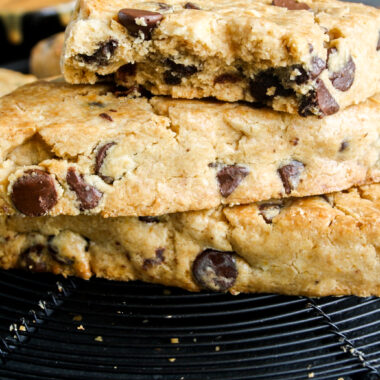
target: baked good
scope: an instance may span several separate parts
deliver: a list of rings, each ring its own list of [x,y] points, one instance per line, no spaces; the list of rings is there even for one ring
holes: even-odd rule
[[[88,279],[92,276],[124,281],[139,280],[181,287],[193,291],[207,289],[216,291],[245,292],[272,292],[297,295],[319,296],[352,294],[360,296],[380,295],[380,184],[328,195],[305,198],[296,198],[239,206],[145,218],[130,217],[104,218],[97,216],[67,216],[32,218],[16,216],[0,216],[0,267],[5,268],[21,268],[39,272],[49,272]]]
[[[32,49],[30,59],[30,67],[31,73],[35,75],[39,78],[43,78],[52,77],[56,76],[61,75],[60,62],[61,55],[64,41],[64,33],[59,33],[41,41]]]
[[[218,99],[231,102],[241,100],[264,103],[278,110],[303,115],[329,115],[352,104],[356,104],[380,91],[380,10],[369,6],[332,0],[252,0],[196,0],[189,2],[182,0],[145,1],[139,0],[81,0],[78,5],[68,29],[63,58],[63,74],[69,83],[94,83],[110,74],[115,74],[118,83],[128,86],[134,83],[142,85],[153,93],[159,95],[170,95],[176,98],[200,98],[212,96]]]
[[[9,93],[13,91],[17,88],[28,83],[34,82],[37,78],[32,75],[23,74],[15,71],[2,68],[0,68],[0,97]]]
[[[133,91],[125,91],[106,85],[73,85],[40,81],[20,88],[0,101],[0,213],[11,214],[17,210],[28,216],[94,214],[105,216],[151,216],[169,213],[213,208],[221,204],[240,204],[276,198],[321,194],[341,190],[355,185],[380,181],[379,139],[380,129],[380,95],[327,118],[312,117],[305,119],[300,116],[276,112],[269,109],[255,109],[246,105],[207,101],[176,100],[160,97],[149,99],[143,97],[131,98]]]

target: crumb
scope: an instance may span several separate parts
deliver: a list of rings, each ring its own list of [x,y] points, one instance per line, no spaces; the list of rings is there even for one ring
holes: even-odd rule
[[[314,372],[310,372],[308,375],[308,378],[314,378]]]
[[[19,330],[20,331],[26,332],[24,331],[26,331],[26,327],[24,325],[20,325]]]
[[[63,288],[60,282],[57,282],[56,284],[59,292],[62,293],[63,292]]]
[[[145,324],[149,322],[150,321],[146,319],[141,322]]]
[[[169,315],[165,316],[165,318],[171,319],[172,317],[172,315]]]
[[[220,350],[220,346],[216,346],[215,349],[216,352],[219,352]]]
[[[174,344],[178,344],[179,343],[179,339],[177,338],[171,338],[171,343]]]
[[[82,321],[83,317],[81,315],[77,315],[73,317],[73,321],[77,321],[78,322]]]
[[[102,336],[98,336],[93,339],[98,342],[103,342],[103,337]]]
[[[79,325],[77,328],[77,330],[83,330],[81,331],[85,330],[84,326],[83,325]]]
[[[46,306],[45,301],[40,301],[39,300],[38,305],[42,310],[45,310]]]
[[[168,358],[169,362],[175,362],[176,360],[176,358],[169,358],[169,360]]]
[[[193,338],[193,342],[196,343],[197,342],[197,338]]]

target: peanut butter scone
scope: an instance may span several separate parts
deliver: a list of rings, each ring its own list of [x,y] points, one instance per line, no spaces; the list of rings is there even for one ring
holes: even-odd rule
[[[303,115],[330,115],[352,104],[357,104],[380,91],[380,10],[369,6],[332,0],[197,0],[191,2],[180,0],[146,1],[140,0],[80,0],[71,23],[68,28],[63,59],[63,70],[66,80],[72,83],[93,83],[112,73],[120,84],[129,85],[136,83],[144,86],[156,95],[169,95],[180,98],[200,98],[212,96],[225,101],[236,101],[241,100],[264,103],[278,110]]]
[[[24,74],[16,71],[0,68],[0,97],[5,95],[13,91],[19,87],[32,82],[37,79],[35,76],[31,75]]]
[[[379,96],[324,119],[280,113],[267,109],[255,109],[246,105],[205,101],[175,100],[158,97],[149,100],[143,97],[131,98],[131,90],[125,91],[105,85],[84,85],[78,86],[61,83],[38,82],[24,87],[0,99],[0,213],[11,214],[17,211],[28,216],[94,214],[105,216],[152,216],[169,213],[213,208],[221,204],[236,205],[276,198],[308,196],[342,190],[357,184],[366,184],[380,181],[380,117]]]
[[[32,218],[17,216],[0,216],[0,266],[4,268],[21,268],[39,272],[49,272],[88,279],[93,276],[125,281],[140,280],[181,287],[193,291],[204,289],[216,291],[243,292],[273,292],[287,294],[317,296],[354,294],[360,296],[380,295],[380,185],[369,185],[344,192],[306,198],[294,198],[233,207],[220,207],[212,210],[181,213],[156,217],[136,217],[102,218],[98,216],[67,216]]]

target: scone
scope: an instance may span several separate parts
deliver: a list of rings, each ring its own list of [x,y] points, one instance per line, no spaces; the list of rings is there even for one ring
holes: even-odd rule
[[[43,78],[52,77],[56,76],[61,75],[60,62],[61,55],[63,47],[64,39],[64,33],[59,33],[41,41],[32,49],[30,59],[30,67],[31,73],[35,75],[39,78]]]
[[[276,198],[308,196],[342,190],[357,184],[366,184],[380,181],[380,96],[374,97],[363,103],[326,118],[312,117],[305,119],[297,115],[276,112],[269,109],[255,109],[246,105],[207,101],[176,100],[160,97],[148,99],[143,97],[131,98],[135,89],[125,91],[108,85],[71,85],[64,83],[36,82],[0,99],[0,213],[11,214],[18,212],[28,216],[57,215],[99,214],[103,216],[152,216],[170,213],[213,208],[221,204],[236,205]]]
[[[331,0],[196,0],[189,2],[182,0],[165,0],[160,2],[136,0],[81,0],[78,4],[72,21],[68,28],[63,57],[63,74],[69,83],[94,83],[113,73],[118,83],[129,86],[134,83],[142,85],[153,93],[159,95],[170,95],[177,98],[196,98],[211,97],[230,102],[241,100],[264,103],[278,110],[303,115],[330,115],[350,105],[358,103],[380,91],[380,10],[373,7]]]
[[[216,209],[146,218],[126,217],[104,219],[98,216],[67,216],[32,218],[16,216],[0,216],[0,266],[4,268],[21,268],[39,272],[49,272],[88,279],[92,276],[124,281],[139,280],[181,287],[193,291],[204,289],[216,291],[243,292],[273,292],[285,294],[317,296],[337,295],[380,296],[380,185],[372,185],[322,197],[298,198],[232,207],[220,207]]]
[[[0,97],[1,97],[13,91],[19,87],[32,82],[37,79],[35,76],[31,75],[24,74],[11,70],[0,68]]]

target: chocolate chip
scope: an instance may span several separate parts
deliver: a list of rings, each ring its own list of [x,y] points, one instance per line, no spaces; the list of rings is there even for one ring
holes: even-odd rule
[[[308,72],[300,65],[293,65],[289,70],[290,74],[291,73],[295,70],[298,70],[299,74],[299,75],[296,76],[294,80],[298,85],[305,83],[309,80],[310,76]]]
[[[88,64],[97,64],[98,66],[102,66],[107,65],[109,61],[114,54],[118,46],[118,41],[114,40],[115,39],[111,39],[107,41],[99,44],[99,48],[91,55],[81,54],[78,55],[79,59],[80,60]]]
[[[219,188],[221,195],[225,198],[232,194],[242,181],[249,173],[248,169],[244,167],[235,165],[227,165],[217,172],[217,179],[219,184]]]
[[[184,6],[185,9],[191,9],[200,10],[201,8],[197,5],[191,2],[187,2]]]
[[[145,11],[147,10],[131,9],[126,8],[122,9],[118,12],[118,19],[121,24],[125,27],[132,36],[137,37],[142,33],[145,39],[151,39],[151,34],[154,29],[158,26],[158,23],[163,19],[163,15],[157,12]]]
[[[262,72],[255,76],[255,78],[250,81],[250,92],[253,97],[259,102],[267,101],[276,96],[289,96],[293,94],[293,90],[289,89],[285,89],[278,78],[274,75],[274,71],[271,69]]]
[[[112,142],[110,143],[105,144],[98,149],[95,160],[95,174],[96,174],[104,180],[104,182],[109,183],[107,184],[112,184],[114,180],[112,177],[102,175],[100,171],[103,164],[105,158],[109,149],[117,143],[113,142]]]
[[[222,292],[226,291],[233,286],[237,278],[238,273],[235,258],[233,252],[224,252],[211,249],[206,249],[197,256],[193,264],[192,269],[193,276],[198,285],[205,289]]]
[[[273,0],[272,5],[273,5],[286,8],[289,10],[309,10],[310,8],[306,3],[298,2],[294,0]]]
[[[232,73],[226,73],[218,76],[214,79],[214,84],[216,84],[235,83],[241,79],[240,75],[239,75]]]
[[[122,74],[124,76],[133,76],[136,74],[137,66],[136,64],[128,63],[130,64],[126,64],[120,67],[117,71],[118,74]]]
[[[351,56],[350,57],[342,69],[337,72],[331,73],[329,77],[330,81],[331,81],[333,86],[337,89],[344,92],[350,89],[354,81],[355,76],[356,66]]]
[[[92,107],[104,108],[106,106],[103,103],[99,102],[89,102],[88,105]]]
[[[299,142],[299,138],[297,137],[293,138],[295,139],[290,140],[290,142],[293,146],[297,146]]]
[[[166,59],[164,63],[165,63],[166,66],[170,67],[171,70],[165,72],[164,75],[164,80],[166,84],[175,85],[177,85],[181,83],[182,78],[191,76],[191,75],[195,74],[198,70],[197,66],[191,65],[187,65],[179,64],[170,59]]]
[[[165,248],[159,248],[155,250],[155,258],[145,259],[143,263],[143,269],[145,270],[149,268],[150,267],[158,265],[164,262],[165,258],[164,256]]]
[[[331,115],[339,111],[339,106],[326,87],[321,79],[318,78],[316,81],[316,89],[310,92],[310,93],[303,97],[299,107],[299,114],[302,116],[307,116],[321,112],[323,116],[326,115]]]
[[[100,116],[98,117],[100,117],[108,121],[113,122],[113,118],[109,115],[106,113],[102,113],[98,115]]]
[[[348,141],[343,141],[340,146],[339,152],[341,152],[345,151],[348,147],[349,145]]]
[[[310,73],[311,78],[314,79],[318,77],[326,67],[326,62],[322,59],[316,56],[313,56],[311,62],[312,67]]]
[[[299,183],[301,174],[304,170],[304,163],[294,160],[288,164],[279,168],[278,172],[282,181],[286,194],[290,194],[292,190],[296,189]]]
[[[28,248],[21,254],[20,259],[20,265],[27,268],[32,271],[37,272],[47,272],[47,267],[43,257],[42,253],[44,246],[40,244],[36,244]]]
[[[259,213],[267,224],[271,224],[274,217],[275,217],[280,213],[282,206],[279,204],[275,204],[268,203],[264,204],[259,205]]]
[[[15,181],[12,188],[11,199],[17,210],[28,216],[35,217],[44,215],[56,205],[58,200],[58,195],[55,186],[54,181],[48,173],[38,169],[32,169],[26,171],[22,176]]]
[[[56,248],[54,244],[54,240],[55,236],[53,235],[48,237],[48,250],[52,257],[58,262],[65,265],[71,265],[74,263],[73,259],[71,259],[60,254],[58,249]]]
[[[158,3],[157,4],[161,10],[168,10],[172,9],[172,6],[165,3],[160,2]]]
[[[379,36],[376,49],[378,52],[380,49],[380,30],[379,32]]]
[[[141,222],[148,223],[159,223],[160,221],[161,220],[157,217],[151,216],[139,216],[138,218]]]
[[[99,190],[85,182],[82,174],[77,174],[74,168],[70,167],[68,170],[66,178],[68,184],[71,190],[76,193],[80,206],[81,211],[93,209],[98,205],[101,198],[103,194]]]

